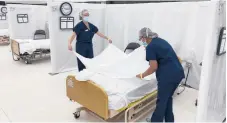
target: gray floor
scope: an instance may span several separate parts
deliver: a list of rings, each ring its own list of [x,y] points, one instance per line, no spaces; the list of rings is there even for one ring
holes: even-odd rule
[[[17,62],[13,61],[9,46],[0,46],[0,98],[0,122],[65,122],[96,122],[101,121],[96,118],[85,112],[82,112],[79,120],[75,120],[72,114],[78,106],[80,105],[69,101],[69,100],[66,96],[65,78],[69,73],[60,74],[55,76],[51,76],[48,74],[51,69],[50,59],[46,59],[35,62],[31,65],[27,65],[20,61]],[[175,118],[177,122],[191,122],[195,121],[196,113],[196,107],[194,106],[194,102],[197,96],[197,91],[193,89],[186,89],[182,94],[174,98],[174,110]],[[144,118],[140,121],[145,121]],[[153,113],[151,112],[147,117]]]

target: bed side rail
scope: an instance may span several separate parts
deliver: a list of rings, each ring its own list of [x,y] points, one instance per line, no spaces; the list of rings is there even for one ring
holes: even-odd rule
[[[66,84],[67,96],[72,100],[80,104],[93,112],[97,114],[105,120],[109,118],[108,111],[108,97],[105,91],[97,85],[94,83],[90,81],[83,82],[76,80],[75,76],[68,76],[66,80]]]

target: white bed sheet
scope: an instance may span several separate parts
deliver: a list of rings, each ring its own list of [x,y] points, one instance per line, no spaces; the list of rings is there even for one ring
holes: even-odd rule
[[[0,36],[9,36],[9,30],[7,29],[0,29]]]
[[[42,39],[38,40],[28,39],[15,39],[15,42],[16,40],[19,44],[20,48],[20,53],[22,54],[28,52],[26,53],[32,54],[35,50],[40,49],[50,49],[50,39]]]
[[[104,67],[98,72],[101,74],[112,77],[117,78],[132,78],[141,73],[145,71],[149,68],[149,63],[150,62],[146,61],[145,54],[146,56],[145,48],[142,46],[132,52],[125,58],[119,61],[117,61],[113,64],[109,66],[105,67]],[[149,80],[151,76],[149,76],[144,79]]]
[[[149,81],[141,80],[137,78],[127,79],[116,79],[108,77],[101,75],[95,75],[90,79],[104,89],[107,93],[109,101],[109,109],[117,110],[122,108],[128,106],[128,104],[141,98],[157,89],[157,83],[155,77],[154,79]]]
[[[123,51],[119,51],[115,50],[117,49],[114,45],[110,44],[98,57],[97,59],[96,57],[92,59],[85,58],[77,53],[75,51],[74,53],[85,65],[86,66],[94,66],[89,68],[84,72],[80,72],[77,77],[78,77],[78,80],[83,81],[89,80],[89,76],[90,78],[94,73],[98,73],[113,78],[122,78],[120,79],[127,78],[132,78],[136,76],[138,74],[143,72],[147,69],[149,68],[149,62],[146,61],[145,56],[146,52],[145,51],[145,47],[142,46],[138,48],[129,54],[125,54]],[[146,80],[150,80],[151,76],[155,76],[155,74],[151,75],[144,78]],[[108,61],[106,60],[105,62],[105,59],[112,59]],[[95,62],[92,60],[95,59]],[[102,64],[107,64],[105,65]]]
[[[143,46],[135,50],[128,55],[118,49],[114,45],[110,45],[97,57],[99,58],[89,59],[85,58],[76,53],[77,57],[87,66],[95,66],[95,70],[93,69],[94,67],[86,69],[76,74],[75,75],[77,80],[82,81],[90,80],[94,82],[104,89],[108,95],[109,101],[109,109],[117,110],[126,106],[130,103],[141,98],[157,89],[157,83],[156,79],[155,74],[153,74],[146,78],[142,80],[134,76],[145,71],[149,67],[149,63],[145,59],[145,49]],[[112,59],[108,61],[104,59]],[[114,56],[111,54],[115,54]]]
[[[92,70],[100,69],[100,67],[103,67],[108,66],[116,62],[121,60],[122,59],[127,57],[127,54],[126,54],[122,51],[113,45],[111,43],[102,53],[95,57],[91,59],[90,58],[86,58],[75,52],[74,52],[75,54],[82,62],[86,67],[87,69]]]
[[[95,74],[93,73],[89,78],[91,79],[88,79],[92,81],[104,89],[108,96],[109,104],[109,109],[116,110],[120,109],[127,106],[130,103],[137,100],[154,91],[157,89],[157,83],[156,78],[153,74],[151,77],[149,81],[145,80],[142,80],[135,77],[133,78],[121,79],[117,78],[113,78],[100,74]],[[77,75],[82,73],[81,71],[80,73],[76,73],[75,75],[78,80]]]

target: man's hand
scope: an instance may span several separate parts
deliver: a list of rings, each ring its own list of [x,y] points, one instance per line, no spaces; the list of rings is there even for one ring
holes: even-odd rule
[[[72,45],[70,44],[68,44],[68,50],[72,51]]]

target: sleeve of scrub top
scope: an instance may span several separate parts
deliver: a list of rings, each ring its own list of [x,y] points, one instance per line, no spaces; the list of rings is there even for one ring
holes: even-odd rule
[[[81,26],[77,25],[73,28],[73,32],[74,32],[77,34],[75,35],[79,35],[80,31],[80,27]]]
[[[95,33],[99,32],[98,31],[98,28],[94,25],[92,26],[94,26],[93,31]]]
[[[148,61],[153,60],[157,60],[156,54],[154,50],[154,47],[150,46],[149,45],[146,49],[146,60]]]

